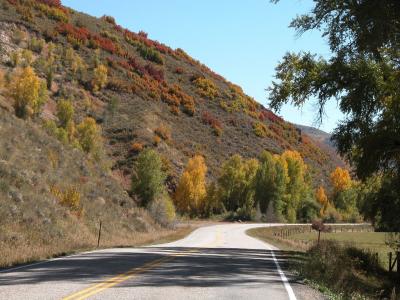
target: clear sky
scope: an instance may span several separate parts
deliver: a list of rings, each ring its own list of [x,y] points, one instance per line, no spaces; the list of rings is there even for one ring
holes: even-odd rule
[[[199,1],[179,0],[62,0],[63,4],[82,12],[99,17],[105,14],[114,16],[118,24],[133,31],[143,30],[149,34],[149,38],[157,40],[168,45],[173,48],[182,48],[192,56],[223,76],[228,80],[241,86],[245,92],[267,107],[267,95],[266,89],[272,82],[276,65],[287,51],[310,51],[323,56],[329,56],[330,51],[325,40],[322,39],[319,32],[307,33],[297,38],[295,31],[288,26],[292,18],[299,14],[309,11],[312,6],[312,0],[282,0],[276,5],[267,0],[253,0],[249,1],[229,0],[203,0]],[[281,110],[280,115],[291,122],[307,125],[314,125],[315,115],[315,109],[311,101],[300,110],[287,105]],[[331,132],[337,122],[342,116],[333,100],[328,106],[327,114],[320,128],[326,131]]]

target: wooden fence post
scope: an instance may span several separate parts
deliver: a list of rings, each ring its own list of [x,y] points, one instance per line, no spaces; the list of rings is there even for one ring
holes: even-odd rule
[[[102,222],[100,219],[100,223],[98,235],[98,240],[97,247],[99,247],[100,243],[101,236]]]

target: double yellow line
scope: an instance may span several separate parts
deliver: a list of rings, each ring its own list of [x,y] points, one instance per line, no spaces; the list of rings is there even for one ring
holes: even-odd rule
[[[105,281],[96,285],[87,288],[72,294],[62,299],[65,300],[81,300],[86,299],[91,296],[97,294],[106,289],[110,288],[134,277],[139,274],[143,273],[161,264],[172,260],[177,257],[186,255],[190,253],[198,252],[200,249],[193,249],[191,250],[182,252],[158,259],[145,264],[139,267],[132,268],[132,269],[124,273],[120,274]],[[221,242],[221,234],[218,229],[215,240],[211,243],[204,247],[214,247],[218,246]]]
[[[126,272],[109,279],[101,283],[82,290],[62,299],[64,300],[72,300],[85,299],[106,289],[110,288],[127,280],[139,274],[147,271],[163,263],[174,259],[174,257],[164,257],[150,262],[140,267],[134,268]]]

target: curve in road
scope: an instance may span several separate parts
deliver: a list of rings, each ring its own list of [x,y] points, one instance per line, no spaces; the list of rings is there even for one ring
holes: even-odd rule
[[[297,300],[296,296],[281,267],[281,263],[285,263],[287,254],[270,245],[246,235],[246,231],[251,228],[273,225],[259,224],[222,224],[198,228],[185,238],[171,243],[138,248],[122,248],[94,251],[6,270],[0,273],[0,299],[63,299],[67,300],[84,299],[281,299]]]

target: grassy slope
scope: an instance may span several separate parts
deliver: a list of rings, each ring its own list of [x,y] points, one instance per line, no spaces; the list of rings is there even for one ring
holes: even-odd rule
[[[79,151],[66,147],[42,131],[36,124],[18,119],[0,108],[0,184],[0,252],[0,267],[41,259],[78,249],[88,249],[96,246],[98,222],[101,218],[103,223],[102,246],[125,246],[138,245],[164,239],[171,235],[177,238],[188,232],[185,227],[177,232],[159,228],[143,209],[137,208],[133,201],[110,174],[91,162]],[[81,194],[81,202],[85,212],[83,216],[78,217],[59,204],[49,190],[51,184],[62,188],[77,187]]]

